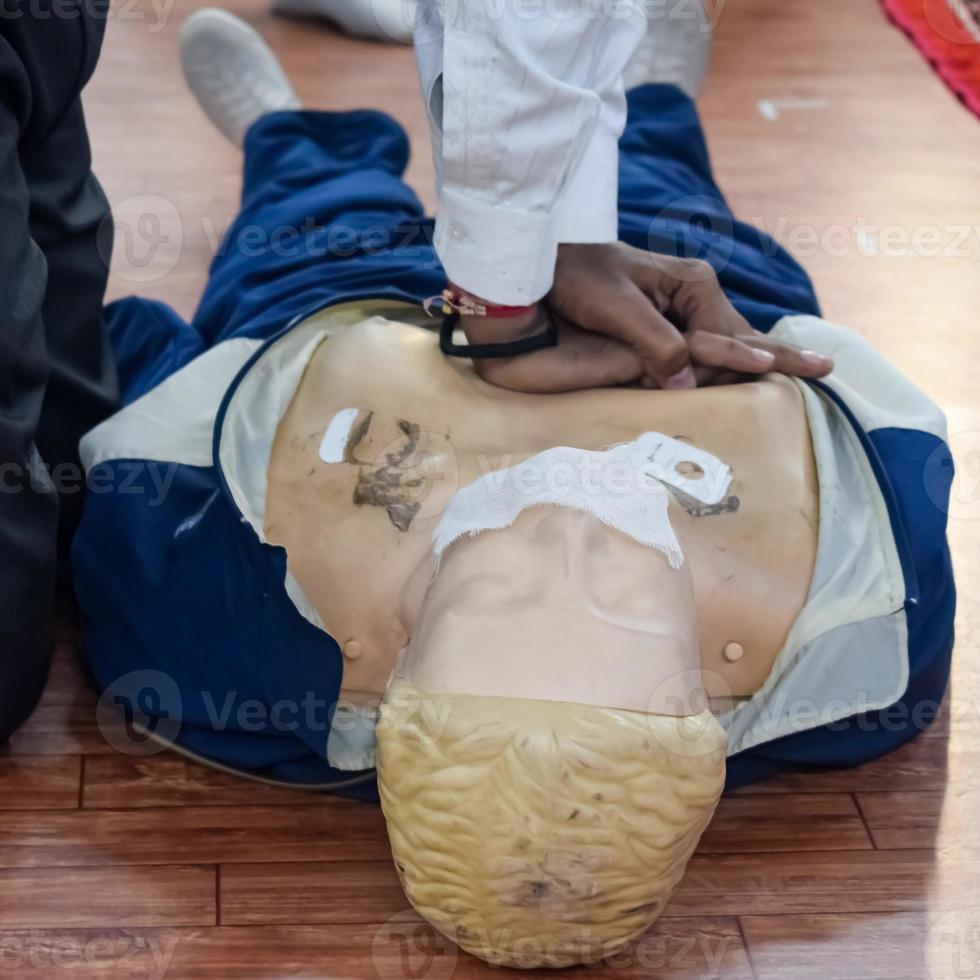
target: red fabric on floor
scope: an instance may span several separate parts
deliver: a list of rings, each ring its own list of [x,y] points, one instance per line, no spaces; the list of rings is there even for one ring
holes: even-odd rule
[[[980,0],[882,0],[886,12],[892,21],[909,36],[941,77],[971,111],[980,117]]]

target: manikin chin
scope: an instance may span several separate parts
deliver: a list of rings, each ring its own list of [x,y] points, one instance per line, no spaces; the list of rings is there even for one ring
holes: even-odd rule
[[[376,730],[378,779],[394,858],[406,894],[419,913],[464,949],[492,963],[526,968],[598,961],[639,937],[662,912],[718,803],[725,781],[725,734],[708,707],[710,699],[749,697],[762,685],[807,595],[815,555],[818,500],[809,432],[798,389],[785,380],[696,392],[601,391],[562,396],[527,396],[488,387],[467,367],[442,358],[431,334],[375,320],[331,337],[316,351],[279,429],[268,470],[267,537],[288,549],[290,573],[312,612],[339,642],[345,654],[344,698],[367,703],[384,694]],[[670,461],[673,473],[690,477],[631,486],[597,503],[587,495],[529,491],[523,504],[471,492],[482,481],[522,467],[559,446],[607,460],[612,448],[633,444],[646,433],[664,433],[704,453]],[[706,455],[727,474],[723,492],[704,497]]]

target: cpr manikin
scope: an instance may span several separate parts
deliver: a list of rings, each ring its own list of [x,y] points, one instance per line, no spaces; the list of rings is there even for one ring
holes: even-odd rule
[[[375,318],[321,342],[277,431],[268,473],[266,537],[287,549],[290,575],[345,653],[344,697],[358,704],[385,695],[377,730],[379,781],[394,854],[406,892],[421,913],[464,948],[490,961],[528,967],[596,960],[644,931],[662,910],[715,807],[724,785],[725,739],[707,700],[748,697],[761,685],[807,595],[817,544],[818,494],[805,411],[796,385],[779,377],[737,387],[681,392],[608,390],[544,396],[518,394],[484,384],[467,364],[443,359],[433,333]],[[611,515],[576,498],[582,472],[603,473]],[[525,503],[492,506],[515,482],[521,485]],[[636,471],[635,460],[657,456],[670,466]],[[538,493],[541,477],[556,474],[560,492]],[[571,452],[555,465],[546,465],[557,446]]]
[[[189,82],[207,114],[245,150],[243,208],[220,249],[192,325],[162,303],[130,298],[106,309],[125,407],[82,439],[87,500],[71,554],[84,661],[105,705],[132,705],[136,726],[190,757],[251,778],[374,801],[380,788],[403,888],[420,912],[466,949],[490,961],[533,967],[597,960],[631,939],[660,914],[721,792],[789,771],[859,765],[908,743],[938,716],[952,656],[955,590],[945,530],[952,469],[943,412],[859,335],[822,319],[809,277],[777,243],[737,221],[716,188],[695,107],[676,85],[636,77],[624,134],[620,226],[626,239],[668,256],[704,255],[739,314],[773,341],[834,358],[834,373],[811,385],[773,375],[750,384],[679,392],[615,389],[532,397],[483,385],[466,362],[444,359],[420,300],[447,287],[418,198],[402,180],[411,141],[385,113],[281,111],[298,102],[273,54],[247,26],[213,10],[194,17],[182,48]],[[557,451],[567,464],[569,493],[508,495],[512,474],[527,475]],[[639,465],[611,495],[580,493],[585,461],[608,463],[635,452]],[[595,311],[612,283],[605,275],[580,298]],[[679,51],[674,30],[649,35]],[[167,685],[148,698],[148,676]],[[277,246],[255,249],[255,231]]]

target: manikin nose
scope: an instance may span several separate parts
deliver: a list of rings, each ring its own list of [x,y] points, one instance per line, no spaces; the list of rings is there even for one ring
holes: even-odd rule
[[[578,581],[584,570],[586,555],[585,543],[588,536],[589,523],[597,519],[583,511],[567,507],[547,506],[548,513],[542,519],[535,529],[536,542],[543,549],[547,549],[551,588],[570,580]]]
[[[587,512],[566,506],[546,505],[541,508],[546,513],[535,530],[535,534],[544,544],[562,548],[566,551],[577,550],[580,542],[585,534],[590,523],[597,519]]]

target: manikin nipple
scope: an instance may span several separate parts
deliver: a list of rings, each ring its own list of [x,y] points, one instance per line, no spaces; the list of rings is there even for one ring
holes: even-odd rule
[[[726,644],[723,650],[723,655],[726,661],[733,663],[739,662],[744,657],[744,648],[740,643],[733,641]]]

